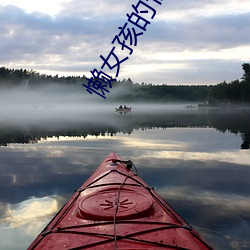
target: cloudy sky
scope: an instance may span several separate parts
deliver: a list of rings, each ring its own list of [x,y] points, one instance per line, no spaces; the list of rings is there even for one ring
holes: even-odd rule
[[[143,35],[137,37],[137,47],[130,43],[128,38],[124,44],[133,49],[133,53],[129,56],[130,50],[126,49],[122,50],[117,40],[112,44],[114,37],[120,33],[119,27],[123,27],[128,20],[126,13],[130,14],[134,11],[132,4],[136,5],[138,1],[130,0],[45,0],[41,1],[27,0],[0,0],[0,67],[33,69],[38,72],[61,76],[72,75],[83,75],[90,76],[90,70],[96,69],[100,70],[103,63],[100,54],[106,59],[113,46],[120,61],[128,56],[129,58],[121,64],[118,79],[130,78],[135,82],[145,82],[157,84],[215,84],[224,80],[229,81],[241,78],[243,72],[241,67],[242,63],[250,61],[250,0],[244,0],[187,0],[169,1],[163,0],[161,6],[152,0],[143,1],[157,11],[155,17],[151,20],[152,12],[149,8],[149,14],[138,13],[151,23],[146,26],[146,32],[131,23],[127,26],[131,31],[134,26],[136,34],[143,31]],[[107,65],[102,70],[115,78],[116,68],[110,70]],[[111,56],[109,62],[112,67],[116,62]],[[138,9],[139,11],[148,9],[141,4]],[[122,43],[124,39],[122,34],[119,38]]]

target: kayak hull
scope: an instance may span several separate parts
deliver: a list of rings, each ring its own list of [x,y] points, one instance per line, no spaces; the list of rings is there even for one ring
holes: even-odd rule
[[[89,179],[78,189],[72,197],[38,236],[28,249],[106,249],[151,249],[213,249],[203,241],[197,232],[186,222],[150,187],[130,168],[134,165],[129,161],[124,161],[115,153],[110,153],[104,161],[99,166]]]

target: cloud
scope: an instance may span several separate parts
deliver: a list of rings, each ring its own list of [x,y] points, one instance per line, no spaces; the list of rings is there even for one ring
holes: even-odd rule
[[[56,213],[62,205],[62,198],[57,196],[46,196],[48,197],[36,198],[32,197],[17,204],[5,204],[5,208],[4,212],[0,218],[0,232],[1,249],[26,249],[35,238],[42,230],[45,226],[52,218]],[[15,236],[15,240],[13,240],[13,235]],[[1,203],[0,206],[1,209]]]
[[[220,207],[216,216],[220,216],[224,215],[232,214],[236,217],[240,217],[240,215],[246,213],[249,209],[250,205],[250,201],[249,197],[236,195],[230,194],[232,195],[227,195],[215,192],[203,191],[199,189],[195,193],[194,189],[190,189],[187,187],[164,187],[157,189],[158,193],[168,201],[168,197],[172,199],[183,201],[185,200],[188,203],[201,204],[204,206],[216,206]]]
[[[119,17],[126,14],[126,10],[127,10],[132,7],[131,6],[134,1],[130,0],[128,0],[125,2],[110,0],[101,1],[97,0],[85,1],[84,5],[81,0],[74,0],[66,3],[65,2],[64,9],[58,14],[65,16],[78,16],[93,17],[97,18],[98,17],[113,17],[111,18]],[[112,8],[108,7],[112,6]]]
[[[4,56],[0,59],[4,62],[24,63],[29,60],[28,65],[42,69],[63,70],[64,68],[70,71],[70,64],[74,67],[73,71],[87,70],[92,70],[91,65],[97,61],[100,66],[102,62],[99,56],[108,45],[111,49],[111,36],[108,36],[105,27],[109,27],[111,23],[115,23],[113,19],[102,18],[98,20],[94,18],[83,18],[75,16],[71,17],[63,16],[59,16],[56,18],[38,12],[34,12],[30,14],[19,8],[14,6],[1,7],[1,28],[3,31],[0,36],[2,42],[0,46],[0,53]],[[116,28],[118,31],[118,23]]]
[[[250,20],[249,1],[243,0],[240,5],[235,0],[205,1],[181,1],[175,2],[163,2],[161,6],[152,1],[148,2],[157,12],[155,17],[147,27],[147,31],[142,36],[138,37],[138,47],[132,47],[134,53],[121,66],[120,79],[130,77],[137,82],[148,81],[155,83],[193,83],[217,83],[225,80],[229,81],[241,77],[241,64],[250,59],[245,53],[242,57],[242,48],[249,49],[250,29],[248,24]],[[133,11],[132,5],[134,1],[119,2],[112,0],[106,0],[101,2],[96,0],[83,2],[78,0],[65,2],[54,16],[37,11],[28,12],[20,7],[12,5],[0,5],[0,37],[1,41],[0,48],[1,57],[0,62],[3,66],[18,68],[34,69],[41,72],[65,75],[73,74],[78,75],[87,74],[94,68],[100,68],[103,63],[99,55],[107,56],[113,45],[111,43],[114,37],[119,31],[118,27],[123,26],[127,20],[126,14]],[[144,70],[148,64],[152,70]],[[106,67],[107,73],[115,73]],[[115,43],[118,52],[120,45]],[[134,27],[130,23],[130,28]]]
[[[7,225],[12,228],[19,227],[25,224],[28,225],[30,224],[35,225],[34,221],[41,221],[42,218],[50,217],[58,211],[59,207],[58,208],[58,203],[55,197],[44,197],[42,198],[32,198],[15,205],[12,205],[8,204],[7,208],[5,211],[5,217],[4,217],[0,219],[0,223]],[[33,233],[33,230],[30,230],[29,233]],[[31,227],[27,227],[28,230]]]

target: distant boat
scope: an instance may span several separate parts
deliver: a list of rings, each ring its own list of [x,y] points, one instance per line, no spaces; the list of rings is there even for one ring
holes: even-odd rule
[[[132,107],[131,109],[131,107],[127,107],[123,108],[119,107],[120,108],[115,108],[115,111],[118,112],[122,112],[126,113],[131,112]]]

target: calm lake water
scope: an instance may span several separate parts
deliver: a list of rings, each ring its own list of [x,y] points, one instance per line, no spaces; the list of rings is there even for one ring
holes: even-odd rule
[[[0,235],[1,249],[25,249],[78,187],[87,179],[105,157],[112,151],[117,152],[122,158],[132,160],[136,166],[141,177],[151,186],[211,244],[216,249],[250,249],[250,152],[249,148],[250,136],[250,110],[242,110],[238,109],[202,110],[195,108],[187,108],[182,105],[148,106],[134,104],[132,112],[127,114],[120,114],[113,111],[115,106],[110,104],[94,111],[82,111],[78,108],[58,109],[48,106],[41,107],[34,106],[25,111],[16,112],[14,116],[10,111],[0,117]]]

